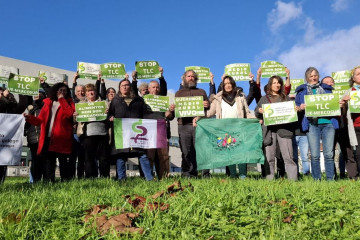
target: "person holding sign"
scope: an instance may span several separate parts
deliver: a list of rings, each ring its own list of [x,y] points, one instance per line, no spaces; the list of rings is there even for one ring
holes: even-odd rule
[[[326,180],[334,180],[334,145],[335,129],[339,128],[337,117],[321,117],[317,118],[313,117],[307,117],[305,110],[306,105],[305,102],[305,95],[312,95],[332,93],[333,88],[327,84],[319,83],[319,73],[317,69],[313,67],[309,67],[305,73],[305,79],[307,83],[301,85],[295,90],[296,94],[295,102],[300,111],[299,118],[301,125],[302,131],[307,132],[307,136],[310,148],[311,156],[311,161],[312,177],[316,180],[321,180],[320,157],[320,142],[322,139],[323,153],[325,162]]]
[[[178,117],[178,129],[180,146],[182,153],[182,176],[189,177],[197,177],[198,174],[197,169],[196,161],[195,142],[195,132],[196,122],[200,117]],[[197,82],[198,78],[196,73],[192,70],[187,70],[182,76],[183,88],[175,93],[175,97],[182,97],[199,96],[203,98],[203,104],[205,109],[208,109],[209,105],[208,99],[206,93],[203,89],[197,88]],[[209,171],[204,171],[204,175],[209,175]]]
[[[222,82],[223,84],[223,90],[217,93],[214,97],[214,99],[211,103],[210,108],[207,112],[207,117],[211,117],[215,115],[217,119],[230,118],[246,118],[250,113],[245,97],[241,90],[237,89],[234,79],[230,76],[225,75]],[[247,164],[239,164],[240,178],[245,178],[247,174]],[[237,174],[236,165],[228,166],[230,173],[230,177],[236,178]]]
[[[140,96],[143,96],[149,93],[149,87],[147,83],[142,83],[137,89],[137,73],[138,72],[134,71],[132,73],[132,82],[131,87],[132,91],[136,94],[140,93]],[[162,96],[166,96],[167,94],[167,83],[163,75],[164,70],[163,69],[160,65],[159,67],[159,71],[161,75],[159,79],[159,84],[160,88],[159,93],[158,95]]]
[[[266,127],[263,122],[262,129],[263,127],[263,139],[265,148],[266,160],[266,164],[270,165],[266,173],[266,179],[273,180],[275,176],[275,168],[276,146],[278,142],[280,150],[282,156],[284,160],[286,173],[287,173],[288,179],[294,180],[298,180],[298,171],[297,166],[293,159],[293,149],[292,145],[293,131],[293,127],[291,123],[267,126]],[[285,94],[284,85],[282,78],[278,76],[271,76],[266,88],[266,95],[261,98],[255,110],[255,114],[258,119],[263,119],[264,108],[262,108],[262,104],[274,103],[281,102],[290,101],[289,97]],[[290,78],[290,73],[287,69],[287,77]]]
[[[81,123],[78,123],[78,128],[82,128],[83,133],[80,137],[81,144],[84,148],[85,178],[96,178],[99,171],[101,177],[110,177],[110,165],[107,160],[108,150],[108,131],[107,120],[101,121],[89,121]],[[93,103],[101,101],[98,97],[96,88],[94,84],[85,84],[85,99],[78,103]],[[74,117],[78,116],[78,112],[74,112]],[[97,164],[97,160],[99,160],[99,164]]]
[[[62,180],[70,179],[69,172],[69,163],[67,158],[72,151],[73,127],[73,114],[75,110],[74,103],[72,100],[69,87],[63,83],[58,83],[49,89],[49,97],[43,100],[44,104],[40,112],[38,117],[26,114],[24,114],[26,121],[33,125],[40,125],[40,134],[37,154],[42,156],[45,160],[45,169],[44,180],[54,182],[55,180],[56,158],[58,158],[60,163],[60,173]]]
[[[111,102],[108,113],[108,118],[110,122],[114,121],[114,118],[136,118],[143,119],[145,110],[145,105],[144,100],[140,97],[135,95],[131,90],[131,84],[128,79],[124,79],[119,82],[119,89],[118,93]],[[114,159],[116,159],[117,171],[118,179],[122,180],[126,179],[126,168],[125,163],[129,157],[139,157],[139,163],[144,173],[146,180],[151,181],[153,178],[149,160],[146,154],[146,149],[134,148],[116,149],[115,145],[115,141],[114,128],[112,123],[111,132],[111,154]]]
[[[348,153],[346,166],[348,173],[349,178],[356,179],[359,177],[360,159],[360,148],[359,144],[360,140],[360,111],[356,109],[356,103],[359,99],[357,95],[360,90],[360,66],[356,66],[351,72],[351,76],[349,81],[350,89],[346,91],[342,98],[341,103],[343,103],[343,108],[346,112],[347,125],[349,137],[349,144],[351,148],[355,147],[356,149],[355,157],[349,153]],[[351,105],[352,103],[355,107],[352,107]],[[353,163],[355,160],[355,164]]]

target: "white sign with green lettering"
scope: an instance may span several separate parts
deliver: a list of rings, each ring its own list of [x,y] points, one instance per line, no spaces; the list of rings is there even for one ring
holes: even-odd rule
[[[243,81],[250,80],[249,73],[251,72],[249,63],[233,63],[235,64],[230,64],[225,66],[224,74],[232,77],[236,81]]]
[[[137,79],[156,79],[161,77],[161,74],[159,70],[159,65],[157,61],[136,61],[135,66],[137,74]]]
[[[50,86],[60,82],[64,82],[66,79],[66,75],[64,74],[55,73],[43,71],[39,71],[39,78],[43,78],[45,82],[49,84]]]
[[[349,80],[351,76],[351,72],[350,70],[346,70],[344,71],[332,72],[332,77],[334,80],[335,84],[333,92],[334,94],[338,94],[341,98],[344,94],[346,90],[347,91],[350,87],[349,82]]]
[[[305,102],[306,106],[305,111],[305,115],[308,117],[317,117],[336,116],[340,116],[341,112],[340,113],[339,95],[337,94],[317,94],[313,95],[305,95]]]
[[[143,97],[146,104],[150,106],[151,110],[154,112],[166,112],[169,108],[169,96],[163,96],[147,94]]]
[[[349,107],[349,111],[352,113],[360,113],[360,91],[351,91],[350,94]]]
[[[275,75],[283,77],[286,77],[285,66],[278,62],[274,61],[263,61],[265,62],[261,62],[262,75],[260,76],[263,78],[269,78]]]
[[[108,117],[107,116],[106,112],[107,106],[105,101],[100,101],[96,102],[76,103],[75,106],[76,111],[78,114],[76,118],[77,123],[78,122],[87,122],[100,121],[104,120]]]
[[[195,96],[191,97],[175,97],[175,117],[186,117],[205,116],[204,112],[203,97],[201,96]]]
[[[40,82],[38,77],[26,76],[10,74],[10,77],[8,81],[8,88],[10,92],[25,95],[34,96],[38,96],[39,92],[39,88]]]
[[[5,66],[0,65],[0,84],[7,84],[8,82],[9,77],[10,79],[10,74],[18,75],[19,69],[15,67]]]
[[[304,84],[304,79],[290,79],[291,87],[290,95],[291,94],[295,94],[295,91],[297,87],[303,84]]]
[[[272,103],[268,104],[264,104],[263,103],[262,108],[264,112],[263,114],[264,124],[265,126],[283,124],[288,123],[295,122],[298,120],[295,102],[293,101],[285,101],[287,102]]]
[[[89,63],[83,62],[78,62],[78,65],[77,70],[80,78],[89,79],[97,79],[99,72],[101,71],[100,64]]]
[[[185,66],[185,71],[192,70],[198,75],[198,79],[197,83],[209,83],[211,79],[210,74],[210,68],[199,66],[187,66],[186,68]]]
[[[102,64],[100,65],[101,73],[103,78],[112,79],[124,79],[126,74],[125,65],[121,63],[116,63],[108,63]]]

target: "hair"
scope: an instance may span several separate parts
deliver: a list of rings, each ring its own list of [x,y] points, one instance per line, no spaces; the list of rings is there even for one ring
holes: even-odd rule
[[[122,96],[121,93],[120,88],[122,87],[120,87],[122,83],[126,81],[127,82],[129,83],[130,87],[130,98],[134,98],[135,96],[135,95],[132,90],[131,87],[131,83],[128,79],[124,79],[120,81],[118,87],[119,85],[118,90],[118,95],[121,96]]]
[[[358,66],[354,67],[351,71],[351,76],[349,80],[349,83],[350,87],[354,87],[353,86],[355,82],[353,78],[354,78],[355,71],[356,69],[360,69],[360,66]]]
[[[280,99],[285,100],[286,96],[286,94],[284,92],[284,86],[283,79],[279,76],[275,75],[277,76],[274,76],[270,77],[268,82],[266,86],[266,91],[265,91],[267,95],[273,95],[272,92],[271,87],[273,83],[274,79],[276,79],[280,85],[280,89],[278,95],[282,98]]]
[[[321,83],[323,83],[324,79],[329,78],[331,79],[333,83],[335,83],[333,78],[330,76],[326,76],[321,79]]]
[[[237,91],[236,84],[235,80],[230,76],[226,75],[227,76],[224,76],[223,80],[221,84],[222,84],[222,88],[223,94],[224,96],[225,91],[224,86],[225,88],[224,83],[225,79],[229,79],[230,83],[232,86],[232,92],[230,93],[233,93]]]
[[[84,88],[85,88],[85,92],[90,91],[95,91],[96,93],[96,86],[94,84],[90,83],[89,83],[87,84],[86,84]]]
[[[75,92],[76,90],[76,88],[82,88],[85,93],[85,86],[83,85],[77,85],[75,88]]]
[[[48,94],[50,99],[53,101],[57,101],[58,100],[57,93],[60,88],[65,87],[66,87],[67,91],[65,96],[64,97],[65,99],[70,98],[71,98],[71,93],[69,88],[68,85],[64,84],[63,82],[59,82],[52,86],[49,90],[49,94]]]
[[[190,69],[186,71],[185,71],[181,78],[183,82],[185,82],[185,78],[187,73],[189,72],[193,72],[193,73],[195,77],[195,80],[197,83],[198,79],[198,75],[194,70]]]
[[[305,72],[305,79],[307,83],[309,78],[309,77],[314,70],[318,75],[319,77],[319,71],[314,67],[309,67]]]
[[[159,82],[155,80],[153,80],[149,82],[148,86],[150,86],[150,85],[155,83],[159,86],[160,86]]]
[[[147,88],[148,88],[148,83],[144,82],[142,82],[138,87],[138,91],[141,91]]]
[[[106,94],[107,95],[108,95],[111,89],[112,90],[116,93],[116,90],[114,88],[110,87],[108,89],[107,87]]]

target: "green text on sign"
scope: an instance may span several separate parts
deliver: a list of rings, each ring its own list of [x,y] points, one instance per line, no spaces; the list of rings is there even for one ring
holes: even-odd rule
[[[342,113],[340,111],[339,96],[335,94],[317,94],[313,95],[305,95],[305,102],[306,106],[305,111],[305,115],[308,117],[319,117],[334,116],[338,116]]]
[[[108,63],[102,64],[100,65],[101,73],[103,78],[112,79],[124,79],[126,74],[125,65],[121,63],[116,63]]]
[[[250,68],[250,64],[248,63],[233,63],[235,64],[230,64],[225,66],[224,74],[232,77],[236,81],[245,81],[250,80],[250,79],[249,75],[251,71]]]
[[[282,64],[278,62],[274,61],[265,61],[261,63],[262,74],[261,77],[264,78],[269,78],[275,75],[283,77],[286,77],[285,66]]]
[[[263,103],[262,108],[264,112],[263,115],[264,123],[266,126],[273,125],[283,124],[288,123],[295,122],[298,120],[297,113],[295,109],[295,102],[293,101],[287,101],[285,102],[274,103],[268,104],[264,104]]]
[[[175,97],[175,117],[188,117],[205,116],[204,112],[203,97],[201,96],[197,96],[193,97]]]
[[[198,75],[198,79],[197,83],[209,83],[211,79],[210,74],[210,68],[198,66],[187,66],[189,67],[185,67],[185,71],[192,70]]]
[[[89,79],[97,79],[97,77],[101,69],[100,68],[100,64],[89,63],[83,62],[78,62],[78,65],[77,70],[80,78]]]
[[[33,96],[38,96],[39,92],[39,88],[40,82],[38,77],[15,75],[11,74],[9,79],[8,82],[8,88],[10,92],[24,95]]]
[[[351,91],[350,93],[349,110],[352,113],[360,113],[360,91]]]
[[[161,74],[159,70],[159,65],[157,61],[136,61],[135,65],[137,74],[137,79],[156,79],[161,77]]]
[[[150,106],[151,110],[155,112],[166,112],[169,108],[169,96],[163,96],[147,94],[143,97],[146,104]]]
[[[100,102],[95,102],[79,103],[75,104],[75,108],[78,115],[76,118],[77,123],[78,122],[84,122],[101,121],[106,119],[107,117],[106,111],[107,107],[105,101],[98,101]]]

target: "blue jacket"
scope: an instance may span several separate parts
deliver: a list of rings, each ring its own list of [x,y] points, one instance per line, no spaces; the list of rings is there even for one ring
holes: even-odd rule
[[[298,86],[295,91],[296,92],[296,96],[295,101],[296,105],[299,106],[304,103],[305,103],[304,96],[307,95],[307,85],[305,84]],[[309,119],[306,117],[305,116],[304,111],[300,111],[302,112],[299,112],[299,120],[301,123],[301,127],[303,132],[304,132],[308,131],[309,127]],[[333,88],[330,86],[326,84],[323,83],[319,85],[324,89],[326,93],[332,93]],[[330,118],[331,122],[334,128],[337,129],[339,128],[339,124],[337,118],[333,117]]]

